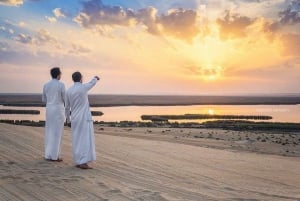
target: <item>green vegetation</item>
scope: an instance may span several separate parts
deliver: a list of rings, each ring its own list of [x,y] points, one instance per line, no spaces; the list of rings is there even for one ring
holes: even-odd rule
[[[157,122],[129,121],[113,122],[95,121],[94,124],[111,127],[152,127],[175,128],[195,128],[204,129],[202,128],[217,129],[233,130],[242,131],[274,131],[284,133],[292,132],[292,133],[296,132],[300,132],[300,123],[293,123],[271,122],[256,122],[252,121],[232,120],[217,120],[215,121],[210,121],[202,123],[189,123],[167,122]],[[0,123],[4,123],[29,126],[41,127],[45,126],[45,121],[38,121],[38,122],[26,120],[0,120]]]
[[[217,120],[213,121],[210,121],[202,123],[186,122],[188,123],[168,122],[160,122],[162,121],[154,122],[143,122],[139,121],[135,122],[131,121],[111,122],[96,121],[94,124],[99,124],[104,126],[115,127],[147,127],[182,128],[194,128],[205,129],[203,128],[216,129],[232,130],[241,131],[276,131],[284,133],[291,132],[300,132],[300,123],[293,123],[271,122],[259,122],[240,120]]]
[[[100,111],[91,111],[92,116],[102,116],[104,113]]]
[[[0,114],[27,114],[36,115],[40,114],[40,111],[38,110],[24,110],[8,109],[0,109]]]
[[[300,123],[292,123],[272,122],[261,122],[245,121],[225,120],[220,120],[216,121],[209,121],[202,123],[203,126],[207,128],[220,128],[230,130],[248,130],[269,131],[274,131],[274,130],[286,132],[293,131],[300,132]]]
[[[201,114],[185,114],[183,115],[142,115],[141,118],[143,120],[150,120],[155,122],[158,121],[178,120],[193,119],[242,119],[261,120],[269,120],[273,118],[270,116],[249,115],[219,115]]]
[[[45,121],[41,121],[35,122],[37,121],[23,120],[0,120],[0,123],[4,123],[18,125],[28,126],[39,127],[44,127],[45,125]]]

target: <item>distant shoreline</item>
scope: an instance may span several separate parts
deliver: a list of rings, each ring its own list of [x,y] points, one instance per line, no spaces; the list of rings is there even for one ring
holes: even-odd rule
[[[198,129],[218,129],[238,131],[257,131],[270,132],[293,133],[299,133],[300,129],[300,123],[276,122],[258,122],[246,120],[230,120],[215,120],[207,121],[202,123],[188,122],[182,123],[174,122],[136,121],[117,121],[111,122],[97,121],[93,121],[94,125],[100,125],[110,127],[133,128],[143,127],[144,128],[175,128]],[[0,123],[4,123],[8,124],[28,126],[35,127],[45,127],[45,121],[19,120],[7,120],[1,119]]]
[[[300,96],[180,96],[174,95],[170,96],[166,95],[89,95],[90,105],[93,107],[105,107],[128,106],[178,106],[201,105],[293,105],[300,104]],[[41,94],[0,94],[0,105],[9,106],[37,107],[41,107],[45,106],[41,99]]]

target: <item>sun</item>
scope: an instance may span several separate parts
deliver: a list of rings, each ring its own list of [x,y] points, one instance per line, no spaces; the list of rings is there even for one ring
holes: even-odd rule
[[[215,113],[216,112],[212,109],[208,109],[208,114],[210,115],[214,115]]]
[[[216,77],[215,75],[209,75],[208,78],[208,80],[213,81],[217,78]]]
[[[201,78],[206,81],[214,81],[218,80],[222,78],[223,70],[223,68],[221,66],[217,65],[213,65],[209,64],[204,67],[200,67],[200,70],[199,70]]]
[[[229,60],[235,52],[234,46],[235,44],[231,41],[224,41],[220,39],[217,33],[215,34],[212,33],[204,38],[196,38],[190,46],[185,48],[185,53],[184,53],[191,62],[193,66],[199,67],[193,72],[198,72],[198,78],[199,76],[205,81],[217,81],[223,78],[226,67]]]

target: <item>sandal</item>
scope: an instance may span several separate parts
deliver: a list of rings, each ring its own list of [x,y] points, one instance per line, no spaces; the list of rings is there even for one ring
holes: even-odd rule
[[[81,165],[76,165],[77,168],[84,169],[94,169],[86,164],[79,164]]]
[[[55,160],[51,159],[45,158],[46,161],[55,162],[62,162],[64,160],[61,158],[59,158]]]

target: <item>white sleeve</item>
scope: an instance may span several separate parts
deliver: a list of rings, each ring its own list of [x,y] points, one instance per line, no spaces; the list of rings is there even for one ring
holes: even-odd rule
[[[90,82],[83,84],[84,88],[88,91],[96,85],[97,81],[96,77],[95,79],[94,77]]]

